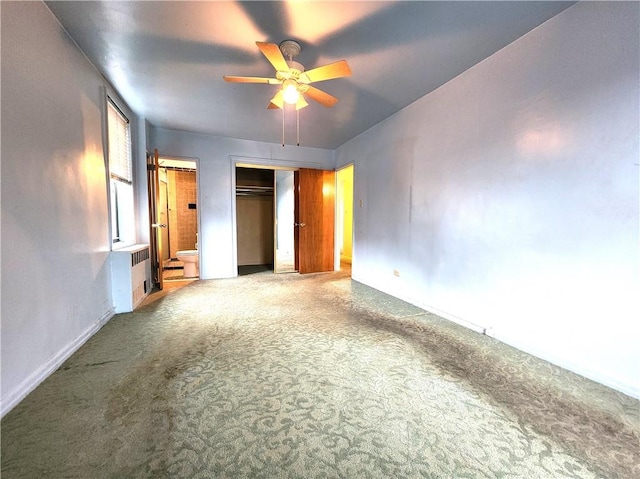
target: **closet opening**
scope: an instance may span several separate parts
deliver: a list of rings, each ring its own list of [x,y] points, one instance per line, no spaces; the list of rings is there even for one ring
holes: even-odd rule
[[[253,274],[268,271],[274,272],[274,185],[275,177],[273,169],[244,167],[236,166],[236,226],[238,275]]]
[[[238,275],[243,275],[268,271],[276,273],[290,273],[298,271],[296,260],[296,193],[295,186],[296,170],[277,167],[262,167],[250,165],[236,165],[236,230]]]

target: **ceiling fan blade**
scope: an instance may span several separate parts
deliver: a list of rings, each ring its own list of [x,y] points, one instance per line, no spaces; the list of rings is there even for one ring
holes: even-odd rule
[[[282,109],[284,105],[284,97],[282,92],[283,91],[279,89],[271,100],[267,108],[268,109],[274,109],[278,108]]]
[[[283,82],[275,78],[255,77],[233,76],[223,76],[224,80],[228,82],[247,83],[254,83],[275,84],[279,84]]]
[[[304,72],[301,76],[301,80],[308,79],[308,83],[316,82],[339,78],[350,76],[351,72],[350,68],[346,60],[340,60],[340,61],[323,66]]]
[[[272,64],[276,71],[289,72],[289,67],[278,45],[271,43],[259,42],[255,43],[270,63]]]
[[[327,93],[312,86],[308,86],[308,88],[305,93],[314,100],[326,107],[332,107],[338,102],[337,98]]]

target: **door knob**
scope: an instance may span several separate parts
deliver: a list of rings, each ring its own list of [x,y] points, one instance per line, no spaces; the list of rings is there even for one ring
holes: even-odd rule
[[[303,222],[301,223],[294,223],[294,227],[295,226],[303,227],[307,225]]]
[[[152,223],[152,227],[157,228],[165,228],[168,226],[165,224],[158,224],[154,223],[153,225]]]

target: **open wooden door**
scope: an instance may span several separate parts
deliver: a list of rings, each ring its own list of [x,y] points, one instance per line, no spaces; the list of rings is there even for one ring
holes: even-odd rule
[[[159,154],[156,148],[153,154],[147,155],[147,171],[150,224],[150,250],[152,274],[152,280],[162,291],[163,287],[163,271],[162,250],[163,244],[161,236],[162,228],[166,228],[166,223],[159,223],[160,214],[159,203],[160,199],[159,164]]]
[[[295,231],[296,249],[295,266],[301,274],[334,270],[334,227],[335,205],[335,172],[322,170],[300,169],[294,176],[296,201],[295,220],[296,227]]]

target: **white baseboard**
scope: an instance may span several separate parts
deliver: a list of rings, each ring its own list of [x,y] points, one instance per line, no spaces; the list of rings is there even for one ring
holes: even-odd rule
[[[115,314],[114,308],[111,308],[99,319],[77,337],[25,379],[19,386],[9,393],[2,399],[0,407],[0,417],[3,417],[58,368],[91,337],[109,321]]]
[[[478,325],[446,312],[433,307],[395,290],[384,285],[378,285],[373,282],[362,280],[355,276],[352,276],[352,279],[373,288],[402,300],[438,316],[453,322],[481,334],[485,333],[486,327]]]
[[[564,359],[556,357],[546,352],[537,350],[529,345],[516,340],[512,340],[509,336],[487,330],[486,334],[501,342],[517,349],[586,378],[634,398],[640,399],[640,386],[621,381],[603,372],[592,369],[579,364],[569,362]]]
[[[426,304],[416,301],[406,300],[406,301],[427,311],[433,314],[462,326],[473,331],[484,335],[486,331],[486,327],[467,321],[459,317],[454,315],[438,309]]]
[[[565,360],[540,351],[528,344],[513,340],[508,336],[497,334],[492,328],[480,326],[448,313],[424,304],[383,285],[378,285],[352,275],[352,279],[421,308],[440,317],[451,321],[481,334],[485,334],[501,342],[519,350],[589,379],[610,388],[640,400],[640,386],[629,383],[606,374],[606,372],[597,371],[579,364],[570,363]]]

